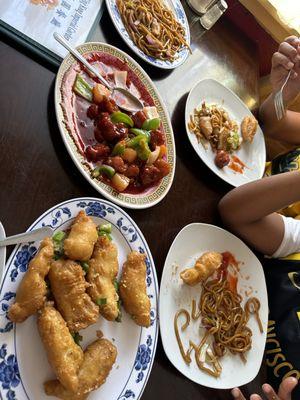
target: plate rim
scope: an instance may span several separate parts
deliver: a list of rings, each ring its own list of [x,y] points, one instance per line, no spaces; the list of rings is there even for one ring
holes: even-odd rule
[[[122,19],[121,21],[122,25],[127,33],[128,38],[121,33],[118,26],[112,11],[110,4],[112,0],[105,0],[108,11],[109,14],[114,26],[118,33],[129,48],[138,56],[144,61],[149,64],[158,68],[166,70],[171,70],[177,68],[185,62],[189,56],[189,49],[184,49],[186,50],[180,61],[176,65],[168,64],[164,60],[160,60],[164,63],[159,65],[156,62],[157,59],[153,57],[153,61],[149,59],[145,53],[137,47],[130,37],[124,25]],[[184,9],[180,1],[176,0],[170,0],[173,4],[175,3],[180,6],[184,16],[186,33],[187,42],[190,47],[190,32],[189,23]],[[114,1],[115,4],[115,0]]]
[[[192,134],[188,128],[188,124],[190,115],[188,115],[188,106],[191,97],[193,93],[197,86],[205,82],[211,81],[214,85],[216,84],[220,86],[230,93],[233,97],[245,107],[252,116],[253,113],[235,92],[226,86],[216,79],[212,78],[203,78],[198,81],[190,90],[186,101],[185,110],[185,126],[187,135],[190,143],[193,149],[202,162],[217,176],[224,181],[234,187],[238,187],[242,185],[262,178],[264,174],[264,167],[262,170],[260,175],[253,180],[249,180],[239,184],[234,182],[229,178],[213,170],[209,164],[209,162],[200,156],[194,145],[192,141]],[[266,149],[265,138],[263,132],[259,124],[258,125],[262,133],[263,141],[263,166],[266,162]]]
[[[161,312],[162,303],[161,305],[162,298],[161,293],[163,280],[166,273],[166,262],[176,240],[181,233],[186,230],[194,226],[200,227],[204,226],[224,232],[228,234],[232,237],[236,239],[244,246],[246,246],[252,256],[256,258],[263,271],[263,268],[260,261],[251,249],[238,237],[229,231],[221,227],[212,224],[197,222],[193,222],[182,227],[173,240],[166,257],[162,272],[160,284],[159,307],[159,316],[160,314],[159,325],[162,344],[165,354],[169,361],[179,373],[196,384],[200,385],[214,389],[221,390],[232,389],[232,386],[224,386],[220,387],[210,386],[202,382],[200,383],[196,380],[192,378],[187,376],[177,368],[177,367],[169,357],[169,351],[166,350],[166,339],[164,333],[164,329],[162,329],[161,320],[161,315],[164,315]],[[239,387],[249,383],[253,381],[259,372],[261,367],[264,355],[264,350],[261,356],[261,360],[258,366],[257,370],[254,371],[250,380],[247,379],[240,384]],[[267,300],[266,307],[268,310],[268,293],[266,288],[266,300]],[[265,328],[263,333],[264,337],[264,341],[266,342],[266,337],[267,333]],[[266,287],[266,282],[264,272],[263,275],[264,279],[264,283],[265,289]]]
[[[140,399],[146,387],[149,378],[151,374],[155,358],[159,333],[159,287],[155,264],[153,258],[149,245],[138,225],[128,213],[119,206],[105,199],[101,199],[90,196],[84,197],[77,197],[66,200],[56,204],[48,209],[36,218],[32,224],[28,228],[26,232],[30,231],[46,217],[54,211],[71,203],[79,202],[83,201],[90,202],[104,203],[107,207],[115,208],[121,215],[125,216],[135,229],[143,243],[144,247],[152,268],[153,282],[155,294],[156,313],[154,321],[153,335],[152,340],[151,358],[147,370],[147,375],[143,378],[144,382],[137,395],[135,392],[136,400]],[[3,289],[9,270],[8,266],[10,265],[18,252],[24,244],[31,243],[29,242],[25,242],[16,245],[13,250],[6,263],[2,281],[0,283],[0,293],[2,294]],[[129,380],[134,370],[134,363],[132,370],[117,400],[123,400],[124,394]],[[136,351],[136,356],[140,347],[143,343],[141,342],[142,332],[147,328],[137,327],[141,329],[140,338]],[[13,334],[13,342],[15,343],[16,339],[16,323],[13,324],[13,330],[8,334]],[[20,371],[20,382],[27,397],[29,399],[28,395],[22,382]],[[0,385],[0,398],[3,398],[3,389]],[[14,344],[15,351],[17,349],[15,344]],[[58,228],[54,228],[55,231]],[[119,230],[122,236],[121,230]]]
[[[103,49],[107,48],[117,52],[123,57],[131,62],[145,78],[152,89],[153,89],[162,109],[168,128],[168,132],[165,132],[166,139],[169,138],[171,142],[170,144],[165,146],[170,148],[172,155],[172,162],[170,174],[166,188],[163,193],[158,195],[157,198],[146,203],[132,203],[128,201],[120,199],[108,192],[102,182],[93,180],[88,173],[83,167],[78,154],[77,156],[78,151],[73,150],[69,141],[73,140],[64,123],[64,119],[61,119],[59,114],[63,115],[64,114],[61,103],[61,96],[59,80],[63,78],[63,69],[68,62],[72,60],[71,65],[78,61],[69,53],[63,60],[56,75],[55,82],[54,92],[55,114],[61,137],[68,152],[77,169],[90,185],[99,193],[113,203],[126,208],[133,209],[144,209],[152,207],[157,204],[165,198],[172,186],[174,180],[176,165],[176,147],[173,129],[169,113],[165,104],[155,84],[150,77],[140,65],[131,57],[126,53],[116,47],[104,42],[87,42],[75,48],[82,54],[89,53],[93,51],[107,51],[101,50],[90,50],[87,52],[80,50],[87,46],[103,46]],[[166,177],[160,181],[160,184],[156,186],[155,192],[162,186],[162,182]],[[137,195],[133,195],[129,197],[138,198],[142,196]]]

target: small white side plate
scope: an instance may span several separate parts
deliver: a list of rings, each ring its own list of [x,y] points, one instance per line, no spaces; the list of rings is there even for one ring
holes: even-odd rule
[[[209,143],[206,150],[198,141],[195,135],[189,131],[188,124],[195,108],[199,108],[204,100],[208,104],[216,104],[222,106],[228,111],[230,118],[236,121],[240,125],[244,117],[252,114],[248,108],[235,93],[214,79],[204,79],[197,83],[190,92],[186,103],[185,116],[186,129],[188,137],[195,151],[202,160],[215,174],[228,183],[236,187],[251,181],[259,179],[263,176],[265,167],[266,155],[265,143],[263,133],[259,126],[256,134],[252,143],[243,143],[240,149],[234,153],[240,160],[246,164],[243,175],[234,171],[227,167],[221,169],[217,168],[214,161],[215,155]]]
[[[239,239],[230,233],[216,226],[198,223],[193,223],[183,228],[176,237],[170,249],[165,262],[160,289],[160,302],[159,306],[160,316],[160,328],[164,350],[171,363],[184,375],[191,380],[204,386],[220,389],[228,389],[246,384],[254,379],[258,372],[262,361],[265,346],[268,317],[268,305],[266,285],[262,266],[252,251]],[[208,250],[221,252],[229,251],[242,263],[238,280],[238,291],[245,299],[245,291],[254,291],[251,295],[257,297],[261,304],[260,317],[265,331],[261,334],[254,316],[250,318],[248,325],[252,331],[252,348],[246,355],[247,361],[245,365],[238,355],[227,354],[221,359],[222,371],[220,378],[215,378],[198,369],[192,352],[192,363],[188,366],[184,361],[179,350],[174,331],[173,323],[176,312],[181,308],[191,310],[192,299],[198,300],[201,293],[201,285],[190,287],[184,284],[180,278],[180,272],[187,267],[192,266],[197,258],[204,252]],[[181,332],[181,337],[186,350],[188,347],[189,338],[198,344],[203,334],[202,328],[199,329],[200,319],[194,322],[192,320],[185,332]]]

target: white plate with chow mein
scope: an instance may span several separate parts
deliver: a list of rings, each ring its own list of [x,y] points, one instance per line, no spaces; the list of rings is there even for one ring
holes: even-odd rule
[[[106,0],[106,4],[112,21],[122,38],[133,51],[146,62],[162,69],[173,69],[184,63],[190,53],[190,34],[188,21],[180,0]]]
[[[185,116],[187,135],[195,151],[202,160],[215,174],[228,183],[236,187],[251,181],[259,179],[263,176],[265,167],[266,155],[265,143],[263,133],[257,121],[248,108],[237,95],[217,81],[212,79],[204,79],[197,83],[190,92],[186,103]]]
[[[215,226],[199,223],[193,223],[183,228],[176,237],[170,249],[165,262],[160,289],[160,327],[164,351],[171,362],[184,376],[197,383],[211,388],[226,389],[241,386],[253,380],[259,371],[263,357],[266,339],[268,319],[268,302],[266,285],[262,266],[252,251],[239,239],[227,231]]]

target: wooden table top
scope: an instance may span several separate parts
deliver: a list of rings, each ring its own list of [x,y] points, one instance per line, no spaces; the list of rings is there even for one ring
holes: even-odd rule
[[[175,178],[171,190],[161,203],[147,210],[126,210],[135,220],[144,234],[154,257],[159,281],[168,250],[177,233],[186,225],[193,222],[220,224],[217,212],[218,201],[230,188],[218,178],[201,162],[189,143],[185,130],[184,115],[187,94],[198,80],[208,77],[215,78],[236,92],[251,109],[258,106],[258,65],[256,47],[224,19],[217,23],[212,30],[204,34],[195,16],[187,9],[187,14],[190,21],[193,54],[186,63],[173,71],[160,70],[146,64],[130,51],[114,28],[107,12],[102,17],[100,30],[103,40],[124,50],[136,59],[154,80],[171,115],[176,143],[177,158]],[[44,67],[7,41],[0,44],[0,88],[0,146],[1,150],[0,165],[0,218],[8,235],[25,231],[36,218],[53,205],[68,199],[83,196],[101,197],[85,180],[76,168],[66,150],[59,133],[54,110],[54,86],[56,70]],[[231,399],[229,391],[218,391],[206,388],[189,381],[172,366],[166,357],[159,338],[156,356],[151,375],[142,398],[148,400],[169,398],[180,400]],[[256,391],[263,377],[261,372],[253,383],[246,386],[246,393]]]

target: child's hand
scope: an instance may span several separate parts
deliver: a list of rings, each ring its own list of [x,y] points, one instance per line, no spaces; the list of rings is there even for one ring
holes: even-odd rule
[[[292,377],[289,377],[282,381],[282,382],[279,388],[278,394],[276,394],[272,387],[268,384],[264,384],[262,387],[264,393],[267,399],[268,400],[291,400],[291,394],[293,390],[297,385],[298,382],[296,378]],[[233,398],[237,400],[246,400],[241,391],[237,388],[236,388],[232,390],[232,392]],[[250,400],[262,400],[261,396],[257,395],[258,394],[254,394],[250,396]]]
[[[300,40],[295,36],[291,36],[286,39],[281,43],[279,47],[278,52],[274,53],[272,60],[271,81],[274,93],[280,90],[289,72],[292,68],[291,76],[283,92],[283,97],[285,102],[288,103],[294,99],[300,92]]]

